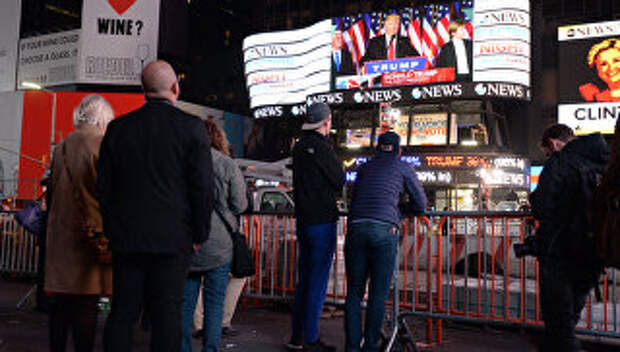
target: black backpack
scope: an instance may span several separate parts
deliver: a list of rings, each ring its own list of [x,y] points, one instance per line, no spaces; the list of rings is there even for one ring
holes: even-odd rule
[[[598,188],[591,204],[590,213],[590,218],[593,225],[593,239],[599,254],[604,262],[605,266],[620,269],[620,184],[609,170],[603,177],[601,184]]]
[[[596,271],[602,269],[603,263],[602,259],[598,253],[593,234],[594,220],[589,214],[590,208],[602,178],[605,168],[604,163],[595,163],[580,157],[570,156],[563,160],[566,172],[564,176],[568,186],[563,200],[566,207],[561,215],[564,219],[563,231],[558,232],[550,244],[557,252],[562,253],[562,257],[570,261],[569,265],[585,272]]]

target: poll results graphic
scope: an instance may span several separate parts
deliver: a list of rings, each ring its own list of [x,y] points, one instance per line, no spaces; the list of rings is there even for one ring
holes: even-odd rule
[[[250,107],[255,110],[255,117],[266,117],[304,114],[306,104],[322,100],[315,98],[322,95],[329,104],[382,102],[374,96],[391,95],[401,100],[421,101],[426,99],[493,97],[529,100],[531,40],[529,0],[515,0],[508,2],[489,0],[455,1],[378,12],[364,13],[327,19],[302,29],[255,34],[246,38],[243,45],[246,81],[250,98]]]
[[[603,22],[558,27],[558,67],[559,71],[558,80],[558,121],[574,129],[576,134],[581,135],[597,132],[606,133],[613,133],[616,122],[620,112],[620,21]]]

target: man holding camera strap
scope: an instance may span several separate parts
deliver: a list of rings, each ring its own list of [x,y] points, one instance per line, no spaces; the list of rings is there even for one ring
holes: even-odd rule
[[[549,127],[543,133],[541,144],[548,159],[541,174],[538,187],[530,196],[533,216],[541,222],[534,241],[527,241],[531,246],[522,254],[535,254],[540,262],[540,285],[542,314],[545,325],[545,335],[541,351],[576,351],[580,349],[574,331],[590,290],[596,285],[603,266],[590,235],[592,227],[588,220],[588,208],[597,185],[609,159],[608,147],[602,136],[598,133],[577,138],[573,135],[573,131],[567,125],[557,124]]]

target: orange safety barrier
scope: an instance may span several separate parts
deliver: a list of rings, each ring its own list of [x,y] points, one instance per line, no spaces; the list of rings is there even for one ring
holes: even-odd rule
[[[400,227],[401,235],[397,271],[397,287],[399,295],[399,308],[425,318],[427,322],[426,335],[428,341],[442,342],[442,319],[449,319],[522,326],[541,326],[538,261],[532,257],[516,258],[511,247],[532,233],[537,225],[528,214],[509,212],[431,212],[426,216],[405,218]],[[242,216],[242,225],[256,260],[257,274],[250,279],[245,291],[246,297],[278,299],[291,299],[295,291],[297,255],[294,216],[287,214],[252,214]],[[602,302],[596,302],[592,293],[583,312],[577,332],[620,338],[620,300],[616,294],[618,286],[615,271],[609,270],[601,280]],[[344,269],[344,244],[346,236],[347,218],[341,215],[337,228],[337,245],[329,281],[326,303],[342,305],[346,296],[346,273]]]

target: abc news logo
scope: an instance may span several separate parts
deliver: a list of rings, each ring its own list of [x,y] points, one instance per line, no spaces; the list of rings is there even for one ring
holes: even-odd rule
[[[529,98],[530,96],[529,90],[522,86],[513,84],[503,83],[477,83],[474,88],[475,93],[479,96],[504,97],[522,99]]]
[[[391,102],[400,101],[402,98],[402,93],[400,89],[393,89],[389,90],[365,91],[359,91],[354,94],[353,98],[356,103],[374,103]]]

